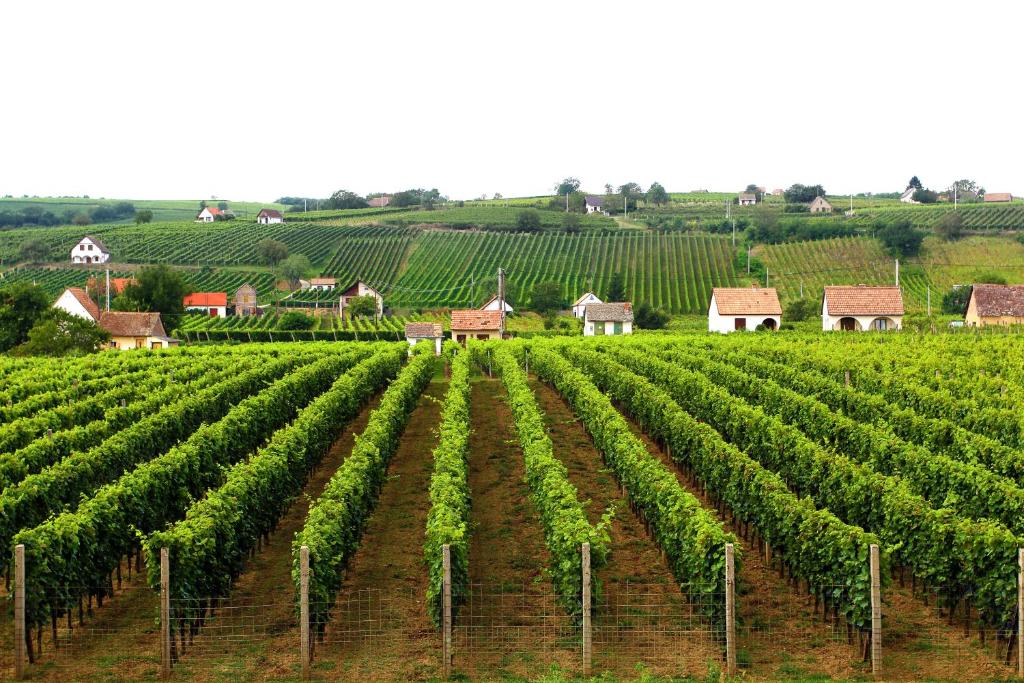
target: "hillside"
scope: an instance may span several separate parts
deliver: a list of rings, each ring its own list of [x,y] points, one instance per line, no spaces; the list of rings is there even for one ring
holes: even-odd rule
[[[110,206],[123,202],[132,203],[136,210],[149,210],[153,212],[153,220],[158,222],[190,220],[194,218],[199,206],[200,199],[172,200],[146,200],[73,197],[6,197],[0,199],[0,212],[9,211],[19,211],[30,208],[51,212],[62,217],[66,212],[79,213],[87,213],[101,206]],[[231,209],[240,217],[253,217],[262,208],[272,208],[284,211],[289,207],[280,204],[207,199],[207,203],[215,207],[219,201],[227,201]],[[129,217],[119,221],[121,224],[134,222],[133,218]]]

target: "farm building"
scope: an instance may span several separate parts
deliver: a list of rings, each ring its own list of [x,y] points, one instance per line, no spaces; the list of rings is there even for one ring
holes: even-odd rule
[[[780,188],[777,188],[772,190],[771,194],[774,196],[784,196],[784,190]]]
[[[214,222],[217,216],[221,215],[221,211],[215,207],[205,207],[196,216],[195,222]]]
[[[741,192],[738,197],[738,204],[741,206],[751,206],[757,204],[757,194],[750,192]]]
[[[227,294],[224,292],[201,292],[189,294],[183,298],[183,305],[186,311],[200,312],[210,316],[223,318],[227,316]]]
[[[73,315],[96,323],[102,329],[111,335],[110,348],[125,350],[139,348],[155,349],[178,345],[178,341],[166,336],[159,313],[137,313],[133,312],[101,311],[97,305],[82,288],[73,287],[66,289],[52,306]]]
[[[72,287],[64,290],[64,292],[58,297],[53,306],[66,312],[71,315],[94,321],[99,321],[100,313],[98,306],[88,295],[84,289],[77,287]]]
[[[71,262],[74,264],[99,264],[108,262],[110,258],[110,252],[103,243],[97,238],[87,235],[80,240],[71,250]]]
[[[838,330],[849,331],[884,331],[901,329],[904,306],[900,288],[893,286],[857,286],[825,286],[823,295],[821,310],[824,331]]]
[[[604,196],[585,195],[585,208],[587,214],[598,213],[604,213]]]
[[[910,204],[918,204],[919,202],[913,199],[913,196],[917,190],[917,189],[913,187],[909,187],[902,193],[899,199],[900,202]]]
[[[377,311],[378,315],[383,315],[383,295],[377,290],[371,286],[360,280],[358,280],[342,292],[341,297],[341,303],[342,307],[347,307],[349,302],[352,298],[364,296],[373,296],[377,302]]]
[[[769,330],[777,330],[781,322],[782,308],[775,288],[714,288],[709,305],[708,318],[708,331],[713,332],[726,333],[739,330],[754,330],[760,325]]]
[[[632,333],[633,316],[632,305],[628,302],[621,302],[617,303],[606,303],[590,304],[585,307],[583,336],[618,335],[628,335]]]
[[[374,208],[383,208],[387,207],[391,203],[392,197],[388,195],[382,195],[382,196],[371,198],[368,202],[369,207]]]
[[[986,193],[984,197],[984,203],[1008,203],[1013,201],[1013,195],[1010,193]]]
[[[587,305],[604,303],[592,292],[587,292],[576,300],[572,307],[573,317],[580,318],[584,317],[585,310]]]
[[[471,338],[483,340],[502,339],[504,331],[504,315],[499,311],[486,311],[475,309],[451,310],[451,331],[453,340],[465,345],[466,340]]]
[[[497,294],[485,302],[480,308],[480,310],[495,311],[501,310],[503,309],[506,314],[510,314],[514,312],[513,308],[506,300],[499,303]]]
[[[441,352],[443,336],[443,328],[440,323],[422,322],[410,322],[405,324],[405,336],[410,345],[409,353],[411,355],[413,347],[422,340],[427,340],[433,343],[436,356],[440,356]]]
[[[257,215],[257,223],[262,224],[270,224],[283,223],[284,219],[283,215],[280,211],[273,209],[269,209],[263,208]]]
[[[818,196],[809,204],[809,211],[812,213],[832,213],[833,207],[823,196]]]
[[[257,296],[257,292],[255,288],[246,282],[235,291],[233,302],[236,316],[241,316],[254,315],[258,313]]]
[[[309,289],[321,291],[333,291],[337,285],[336,279],[332,277],[316,277],[309,280]]]
[[[1007,285],[979,284],[973,286],[965,317],[965,323],[972,326],[1001,325],[1017,325],[1024,324],[1024,285]]]

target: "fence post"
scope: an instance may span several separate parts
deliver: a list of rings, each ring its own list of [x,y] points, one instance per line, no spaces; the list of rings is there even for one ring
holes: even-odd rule
[[[881,674],[882,623],[881,604],[879,546],[871,543],[870,548],[871,605],[871,652],[872,674],[877,677]]]
[[[1024,645],[1024,609],[1024,547],[1018,550],[1018,607],[1017,648],[1017,669],[1018,677],[1024,677],[1024,650],[1021,649]]]
[[[529,373],[529,349],[527,348],[528,349],[524,349],[525,357],[525,373],[528,377]]]
[[[169,551],[166,546],[160,549],[160,564],[161,570],[160,589],[161,611],[161,672],[163,678],[169,678],[171,673],[171,641],[170,606],[169,583],[170,578],[169,563]]]
[[[726,641],[726,674],[732,676],[736,674],[736,643],[735,620],[735,578],[734,547],[733,543],[726,543],[725,548],[725,587],[726,593],[725,597]]]
[[[443,554],[443,589],[442,593],[443,603],[443,669],[445,679],[449,678],[451,673],[452,657],[452,605],[451,582],[451,557],[449,544],[444,544],[442,548]]]
[[[24,545],[20,544],[15,547],[15,569],[14,624],[15,667],[16,679],[24,679],[26,672],[26,622],[25,599],[25,564]]]
[[[304,545],[300,547],[300,642],[302,675],[304,679],[308,679],[310,674],[310,636],[309,627],[310,623],[309,612],[309,547]]]
[[[851,382],[851,374],[849,370],[846,370],[844,374],[844,379],[846,388],[847,387],[849,387]]]
[[[591,570],[590,543],[586,542],[582,544],[581,556],[582,574],[582,608],[583,630],[583,672],[585,677],[589,677],[591,672],[592,648],[592,625],[591,602]]]

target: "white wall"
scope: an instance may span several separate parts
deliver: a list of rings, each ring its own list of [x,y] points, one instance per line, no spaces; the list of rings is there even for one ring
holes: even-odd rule
[[[216,317],[220,317],[222,318],[227,316],[227,306],[189,306],[184,308],[186,311],[201,312],[207,315],[210,315],[210,311],[216,311]]]
[[[419,338],[407,337],[407,340],[410,346],[409,351],[409,355],[412,356],[414,347],[421,341],[429,342],[433,341],[435,356],[440,356],[442,351],[442,338]]]
[[[495,299],[486,304],[481,310],[492,311],[497,311],[501,310],[499,306],[499,301]],[[505,300],[504,305],[504,311],[509,314],[514,312],[513,308]]]
[[[581,302],[573,306],[573,317],[580,318],[584,317],[586,306],[593,303],[603,303],[595,294],[590,294]]]
[[[63,310],[72,315],[91,321],[96,322],[93,317],[70,291],[66,290],[53,305],[53,307]]]
[[[87,238],[82,240],[71,249],[71,259],[72,263],[106,263],[109,259],[109,254],[101,250],[100,247]],[[92,249],[88,249],[91,245]],[[90,259],[87,262],[86,258]]]
[[[738,318],[746,318],[746,329],[749,331],[754,331],[758,325],[769,319],[774,320],[776,329],[781,325],[781,316],[777,315],[722,315],[718,313],[717,304],[713,294],[708,315],[708,331],[712,332],[727,333],[737,331],[735,327],[735,320]]]
[[[593,321],[585,321],[583,336],[595,336],[595,322]],[[622,335],[628,335],[632,334],[633,324],[632,322],[622,322]],[[612,333],[614,323],[610,322],[605,322],[605,336],[619,336]]]

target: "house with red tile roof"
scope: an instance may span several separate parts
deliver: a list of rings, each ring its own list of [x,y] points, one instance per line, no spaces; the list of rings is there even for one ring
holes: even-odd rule
[[[187,295],[183,299],[183,304],[186,311],[199,312],[203,313],[212,317],[219,317],[223,318],[227,316],[227,292],[201,292]]]
[[[464,345],[468,339],[478,339],[482,340],[501,339],[504,333],[504,315],[500,310],[493,310],[466,309],[466,310],[451,310],[451,331],[453,340]]]
[[[257,223],[262,224],[268,224],[283,223],[284,219],[283,215],[279,210],[263,208],[257,215]]]
[[[972,326],[1001,325],[1019,325],[1024,324],[1024,285],[1010,285],[978,284],[973,286],[965,317],[965,324]]]
[[[179,341],[167,336],[159,313],[139,312],[101,311],[83,288],[67,288],[52,306],[68,313],[93,322],[112,336],[108,348],[125,350],[132,349],[159,349],[178,345]]]
[[[1010,193],[995,193],[989,192],[984,195],[984,203],[1009,203],[1013,201],[1013,195]]]
[[[759,326],[776,331],[781,323],[782,308],[775,288],[760,288],[755,286],[750,288],[714,288],[709,305],[708,318],[708,331],[713,332],[725,333],[742,330],[754,330]]]
[[[195,222],[213,222],[218,219],[216,217],[223,213],[217,207],[205,207],[196,216]]]
[[[824,331],[888,331],[901,329],[904,312],[904,305],[900,288],[893,286],[867,286],[862,284],[854,286],[825,286],[823,294],[821,310]]]

